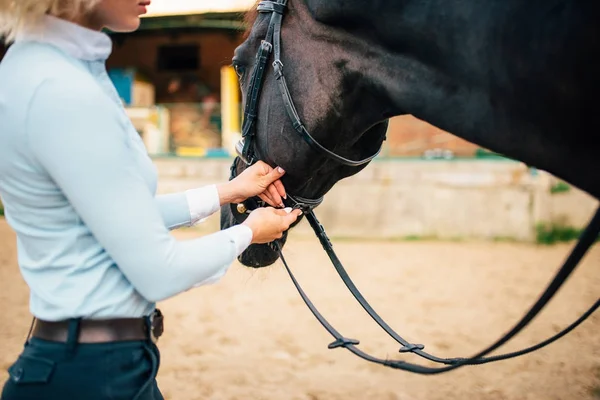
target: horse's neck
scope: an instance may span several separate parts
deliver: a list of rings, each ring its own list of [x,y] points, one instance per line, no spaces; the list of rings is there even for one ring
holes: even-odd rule
[[[461,119],[464,99],[460,92],[473,86],[471,82],[482,73],[477,63],[475,52],[485,45],[485,24],[470,27],[468,31],[464,29],[456,29],[452,22],[458,19],[452,15],[464,12],[454,7],[443,8],[443,0],[353,0],[306,0],[306,10],[301,10],[308,26],[312,24],[318,36],[326,36],[339,47],[349,52],[348,57],[353,61],[347,68],[353,68],[351,72],[371,82],[379,94],[373,101],[389,115],[412,114],[447,130],[454,126],[454,118],[446,118],[452,114]],[[457,107],[455,112],[449,113],[445,110]]]
[[[423,0],[305,0],[308,11],[317,23],[331,27],[330,33],[338,44],[354,54],[356,75],[371,82],[378,89],[376,98],[365,99],[371,106],[389,110],[390,115],[411,114],[438,127],[479,145],[546,170],[578,185],[580,172],[595,165],[589,128],[583,129],[586,124],[599,125],[585,110],[596,101],[594,92],[600,89],[596,78],[599,62],[581,62],[582,57],[597,50],[598,31],[593,20],[600,14],[600,6],[595,2],[567,2],[560,0],[525,2],[514,0],[481,1]],[[588,187],[594,185],[595,195],[600,194],[600,183],[597,179],[592,183],[581,183]],[[571,167],[563,167],[565,159],[571,159]],[[569,135],[578,126],[582,129]]]

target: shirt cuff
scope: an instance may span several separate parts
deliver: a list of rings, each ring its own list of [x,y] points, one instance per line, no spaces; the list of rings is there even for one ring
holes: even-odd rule
[[[236,257],[238,257],[242,252],[248,248],[251,243],[253,236],[253,232],[248,226],[239,224],[231,227],[226,230],[234,242],[236,249]]]
[[[185,195],[187,200],[191,219],[191,225],[194,225],[202,221],[220,209],[220,198],[215,184],[199,188],[185,191]]]

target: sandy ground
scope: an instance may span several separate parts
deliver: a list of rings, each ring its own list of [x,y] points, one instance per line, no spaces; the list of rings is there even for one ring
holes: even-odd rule
[[[331,338],[305,307],[281,264],[258,272],[234,264],[224,279],[216,285],[191,291],[159,304],[166,315],[166,333],[160,341],[162,356],[159,383],[167,399],[209,399],[213,400],[262,399],[326,400],[343,399],[418,400],[459,399],[538,399],[543,400],[598,399],[600,383],[600,315],[594,315],[576,331],[547,348],[522,358],[489,365],[463,368],[447,374],[425,377],[370,364],[342,349],[327,350]],[[357,284],[384,318],[408,339],[428,345],[428,350],[441,356],[467,356],[489,344],[512,326],[539,294],[569,250],[570,244],[547,247],[505,243],[379,242],[336,242],[335,247]],[[398,357],[396,344],[383,333],[352,298],[331,267],[316,240],[296,240],[292,237],[286,249],[287,258],[316,305],[344,335],[361,339],[361,348],[381,357]],[[15,237],[4,222],[0,220],[0,300],[3,322],[0,327],[0,380],[6,379],[5,370],[20,350],[30,322],[27,303],[28,291],[19,274],[15,257]],[[596,300],[600,286],[600,246],[596,246],[557,297],[535,322],[506,349],[511,350],[544,339],[574,319]],[[177,236],[188,236],[198,234],[187,231]]]

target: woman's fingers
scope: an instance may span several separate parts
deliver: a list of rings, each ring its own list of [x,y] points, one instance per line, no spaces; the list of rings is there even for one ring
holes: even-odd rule
[[[258,195],[259,198],[270,205],[274,207],[276,207],[277,206],[274,200],[272,199],[267,191],[264,192]]]
[[[283,183],[279,180],[272,182],[280,196],[285,199],[286,198],[287,198],[286,192]]]
[[[281,195],[278,190],[274,184],[270,184],[267,188],[266,192],[270,193],[270,197],[275,203],[274,207],[275,206],[283,206]]]

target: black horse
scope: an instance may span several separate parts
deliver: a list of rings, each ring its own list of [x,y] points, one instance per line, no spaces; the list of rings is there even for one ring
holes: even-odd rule
[[[482,146],[546,170],[599,198],[600,178],[596,172],[591,138],[596,127],[592,105],[599,83],[594,73],[599,64],[592,55],[598,47],[598,31],[593,22],[600,6],[584,1],[548,1],[518,5],[516,0],[463,1],[407,0],[394,1],[310,0],[294,2],[283,30],[283,17],[288,11],[288,0],[262,0],[256,9],[267,16],[256,19],[245,43],[237,49],[233,62],[244,90],[244,122],[237,157],[231,168],[232,178],[243,168],[261,159],[288,169],[286,206],[301,207],[339,275],[359,304],[388,335],[401,345],[400,353],[411,353],[444,366],[434,367],[375,357],[358,348],[359,340],[344,337],[319,313],[295,279],[281,251],[285,240],[250,248],[241,256],[241,263],[260,268],[280,258],[306,305],[335,340],[328,347],[332,349],[341,347],[370,362],[422,374],[437,374],[468,365],[476,365],[521,356],[546,346],[569,333],[600,307],[600,298],[574,322],[546,340],[513,353],[488,356],[525,328],[563,285],[600,233],[600,207],[570,254],[540,297],[512,329],[486,349],[468,358],[441,358],[425,351],[424,345],[407,341],[384,322],[352,282],[313,211],[334,183],[361,170],[378,154],[390,116],[409,113]],[[222,211],[222,228],[244,220],[249,210],[266,205],[255,198]],[[283,51],[282,38],[293,44]],[[267,73],[271,59],[272,74]]]
[[[600,199],[600,183],[598,147],[593,141],[600,131],[600,119],[596,116],[600,86],[600,30],[600,2],[589,0],[291,0],[281,24],[280,58],[293,109],[282,99],[280,73],[271,67],[272,54],[260,82],[256,82],[256,55],[267,32],[273,12],[249,13],[250,29],[243,44],[236,49],[233,62],[239,76],[247,113],[244,119],[252,119],[254,135],[248,135],[246,151],[253,150],[257,157],[273,165],[280,165],[287,171],[284,182],[288,192],[306,199],[320,199],[341,179],[357,173],[369,163],[347,165],[329,157],[300,135],[291,118],[294,106],[305,128],[320,145],[348,159],[360,159],[375,154],[385,139],[387,120],[393,116],[409,114],[485,148],[547,171]],[[239,259],[246,266],[260,267],[272,264],[279,256],[267,245],[252,245]],[[222,229],[235,224],[235,211],[224,207],[221,214]],[[243,169],[245,164],[237,160],[232,172]],[[247,110],[251,101],[255,101],[255,110]],[[249,100],[248,90],[258,89]]]

